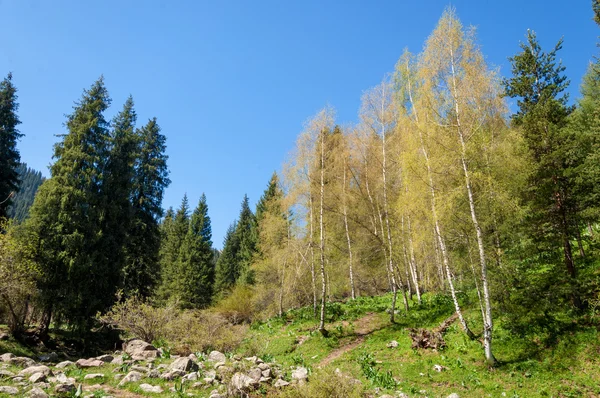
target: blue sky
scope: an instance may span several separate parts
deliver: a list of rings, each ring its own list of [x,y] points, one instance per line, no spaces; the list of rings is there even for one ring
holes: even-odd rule
[[[498,66],[505,77],[511,72],[506,58],[517,52],[528,28],[535,30],[543,46],[548,50],[563,35],[564,47],[560,54],[571,81],[572,99],[577,96],[579,83],[590,59],[597,53],[596,43],[600,31],[592,20],[591,0],[563,1],[546,0],[460,1],[307,1],[226,1],[107,0],[101,1],[61,0],[0,0],[1,23],[0,76],[12,71],[19,94],[22,139],[19,144],[22,160],[47,175],[56,134],[64,133],[63,121],[82,92],[103,73],[113,102],[109,117],[119,110],[129,94],[134,96],[139,124],[156,115],[166,137],[172,183],[165,194],[164,207],[177,207],[186,191],[193,207],[202,193],[206,192],[215,246],[220,248],[227,227],[237,216],[243,196],[247,193],[253,205],[262,193],[273,171],[280,169],[306,119],[328,104],[336,108],[340,124],[355,121],[362,92],[380,82],[392,68],[405,47],[418,53],[447,5],[454,5],[463,24],[477,26],[479,42],[489,63]]]

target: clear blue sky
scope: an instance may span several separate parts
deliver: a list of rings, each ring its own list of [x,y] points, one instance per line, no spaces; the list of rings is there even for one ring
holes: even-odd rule
[[[219,248],[228,225],[237,217],[243,196],[247,193],[253,205],[262,193],[272,172],[280,169],[306,119],[328,103],[337,109],[339,123],[355,122],[362,92],[380,82],[385,73],[390,72],[405,47],[418,53],[447,5],[454,5],[463,24],[477,26],[479,41],[489,62],[500,67],[503,75],[511,73],[506,58],[516,53],[528,27],[536,31],[543,46],[548,49],[563,35],[565,48],[560,53],[572,83],[572,98],[577,96],[579,83],[590,59],[599,52],[595,44],[600,31],[592,21],[591,0],[561,1],[548,0],[458,1],[307,1],[252,1],[68,0],[0,0],[0,75],[13,72],[19,95],[22,139],[19,144],[22,160],[47,175],[56,134],[64,133],[63,121],[82,92],[103,73],[114,103],[109,116],[119,110],[129,93],[135,98],[139,124],[156,115],[166,137],[172,183],[165,194],[164,207],[178,206],[185,191],[194,207],[202,192],[206,192],[215,246]]]

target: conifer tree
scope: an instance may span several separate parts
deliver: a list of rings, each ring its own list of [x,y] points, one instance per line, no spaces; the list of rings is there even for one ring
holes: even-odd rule
[[[160,278],[160,266],[159,257],[161,238],[161,233],[158,221],[163,214],[162,201],[164,191],[169,184],[165,139],[154,117],[143,127],[136,131],[138,145],[137,149],[138,153],[134,171],[131,197],[132,215],[128,239],[126,264],[123,271],[124,277],[124,289],[126,293],[137,293],[144,297],[150,295]]]
[[[208,306],[212,299],[215,274],[211,239],[212,235],[206,196],[203,194],[191,217],[187,233],[181,247],[178,262],[178,270],[177,281],[175,285],[176,293],[180,300],[183,308],[200,308]]]
[[[40,172],[28,167],[26,163],[21,163],[17,170],[20,182],[18,192],[13,197],[13,202],[8,211],[8,216],[17,220],[19,223],[24,221],[28,216],[30,208],[34,200],[36,192],[45,179]]]
[[[22,135],[16,127],[21,123],[17,114],[19,106],[17,102],[17,90],[12,81],[12,75],[10,72],[0,83],[0,218],[7,217],[7,209],[12,202],[12,196],[18,190],[19,182],[18,168],[20,160],[20,156],[17,146],[17,141]]]
[[[249,206],[249,199],[245,194],[242,204],[237,224],[236,231],[237,239],[239,243],[239,250],[236,255],[236,273],[243,283],[253,283],[254,278],[250,267],[254,256],[257,250],[256,246],[257,242],[256,219]]]
[[[111,103],[102,76],[88,90],[84,90],[81,100],[77,102],[66,123],[67,131],[60,143],[55,146],[54,156],[56,161],[51,167],[51,178],[42,185],[31,210],[30,225],[38,240],[38,263],[44,275],[39,284],[45,309],[41,327],[43,334],[47,329],[53,308],[59,312],[81,331],[86,330],[93,315],[108,308],[113,302],[120,278],[118,265],[108,261],[111,257],[103,249],[103,235],[111,232],[102,230],[104,213],[102,192],[104,172],[109,153],[109,124],[103,114]]]
[[[230,225],[226,233],[223,244],[223,249],[216,263],[215,292],[217,294],[222,294],[227,290],[233,287],[238,280],[239,276],[237,265],[237,254],[239,251],[239,244],[238,235],[236,234],[237,226],[237,221]]]

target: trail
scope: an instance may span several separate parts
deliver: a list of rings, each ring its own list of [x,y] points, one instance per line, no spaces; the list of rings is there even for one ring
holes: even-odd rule
[[[355,328],[354,339],[333,351],[322,360],[317,366],[320,367],[326,366],[346,353],[354,349],[364,342],[365,338],[367,336],[375,331],[380,330],[382,325],[377,320],[378,316],[374,313],[368,313],[363,317],[358,319],[353,323]]]

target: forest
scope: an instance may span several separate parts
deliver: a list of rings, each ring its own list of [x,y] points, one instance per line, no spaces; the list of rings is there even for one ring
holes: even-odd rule
[[[103,339],[114,341],[119,336],[138,337],[184,354],[210,349],[232,350],[247,343],[245,336],[260,325],[302,313],[322,340],[336,335],[339,306],[386,297],[380,312],[388,325],[400,324],[424,310],[446,309],[435,321],[456,317],[458,334],[474,344],[485,369],[506,367],[506,336],[547,351],[571,335],[600,327],[600,59],[591,60],[577,99],[571,102],[566,92],[571,83],[559,59],[563,41],[544,49],[531,29],[509,59],[512,69],[506,78],[486,62],[473,28],[463,26],[454,10],[448,7],[418,53],[404,52],[381,83],[363,92],[357,124],[339,125],[334,108],[327,106],[307,120],[281,172],[274,172],[254,210],[246,195],[219,251],[213,245],[208,197],[182,198],[179,208],[162,209],[163,196],[170,183],[166,146],[169,132],[163,132],[156,117],[139,124],[132,96],[111,121],[105,118],[112,101],[102,76],[85,90],[65,119],[65,132],[55,146],[49,179],[27,166],[19,156],[19,103],[11,72],[0,84],[0,319],[16,342],[54,347],[65,333],[78,341],[80,353],[99,350]],[[600,24],[600,1],[592,3],[596,23]],[[390,386],[373,375],[383,389]]]

